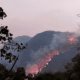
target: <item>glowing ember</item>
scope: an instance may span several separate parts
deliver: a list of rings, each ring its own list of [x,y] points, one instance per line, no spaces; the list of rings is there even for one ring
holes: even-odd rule
[[[49,53],[42,59],[40,61],[37,65],[38,65],[39,72],[42,71],[43,68],[47,66],[54,56],[59,55],[59,51],[57,50],[53,50],[55,51],[52,51]]]
[[[36,74],[40,71],[38,71],[38,66],[39,65],[35,64],[33,65],[27,69],[28,74]]]
[[[68,40],[70,44],[75,44],[77,40],[76,36],[72,35],[68,37]]]

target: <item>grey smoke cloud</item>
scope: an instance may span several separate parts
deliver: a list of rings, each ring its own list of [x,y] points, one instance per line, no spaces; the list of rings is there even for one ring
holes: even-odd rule
[[[31,56],[30,54],[31,60],[30,61],[32,62],[28,62],[28,64],[26,66],[26,72],[28,68],[35,64],[39,63],[40,60],[44,58],[45,55],[46,57],[47,53],[48,55],[50,51],[59,49],[60,48],[64,47],[64,44],[65,46],[68,42],[67,38],[68,40],[67,36],[68,38],[69,33],[57,33],[53,34],[51,42],[49,45],[45,46],[42,48],[40,48],[36,51],[32,51]]]
[[[38,42],[39,44],[35,46],[35,44],[32,44],[27,46],[34,46],[32,48],[31,47],[29,48],[28,47],[23,51],[19,55],[21,56],[19,56],[19,59],[15,67],[15,69],[16,67],[24,67],[27,70],[28,68],[37,63],[39,63],[40,60],[44,58],[44,56],[46,56],[47,54],[49,54],[50,51],[55,50],[64,47],[64,45],[66,45],[67,44],[67,37],[68,37],[68,35],[72,34],[72,33],[66,33],[66,32],[53,32],[53,33],[49,34],[46,35],[45,33],[41,33],[40,36],[39,35],[35,37],[38,37],[39,38],[39,41],[42,37],[40,37],[41,35],[44,35],[43,37],[44,37],[44,39],[45,39],[45,37],[46,37],[46,40],[40,40],[43,41],[43,43],[45,43],[45,41],[46,41],[46,44],[45,44],[40,47],[39,47],[40,46],[41,42]],[[10,67],[10,65],[12,65],[12,64],[7,64],[7,62],[6,62],[6,65]],[[37,48],[37,50],[32,49],[35,47],[35,48]],[[14,54],[18,54],[16,52],[13,52]],[[47,42],[51,42],[48,45]],[[47,38],[51,38],[51,40],[50,39],[47,39]],[[50,32],[47,32],[47,33],[50,33]],[[50,35],[52,35],[51,37]],[[3,62],[5,64],[5,62]],[[49,36],[46,36],[49,35]],[[36,42],[37,40],[35,41]],[[34,40],[33,43],[34,43]],[[45,34],[45,35],[44,34]],[[39,37],[38,36],[39,36]],[[50,37],[49,37],[50,36]],[[47,44],[47,45],[46,44]],[[37,47],[38,47],[38,48]],[[61,53],[60,53],[61,54]]]

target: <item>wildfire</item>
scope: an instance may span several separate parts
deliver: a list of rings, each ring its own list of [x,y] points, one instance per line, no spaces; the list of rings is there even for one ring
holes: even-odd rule
[[[60,54],[62,52],[67,50],[68,47],[69,49],[69,45],[65,44],[64,47],[61,48],[57,50],[53,50],[48,53],[46,54],[48,55],[46,55],[41,59],[38,61],[39,63],[33,65],[27,69],[25,70],[29,73],[27,74],[32,74],[33,75],[37,74],[42,71],[43,68],[47,66],[52,59],[52,57],[53,59],[55,55],[56,56]],[[76,36],[72,35],[69,35],[68,38],[68,44],[72,44],[71,45],[76,43],[77,41],[77,40]]]
[[[28,74],[37,74],[39,71],[38,66],[39,65],[35,64],[31,66],[27,69]]]
[[[75,44],[77,40],[76,36],[72,35],[71,34],[68,38],[69,45],[70,44]]]
[[[59,55],[59,51],[57,50],[53,50],[55,51],[51,51],[50,53],[47,53],[47,55],[43,57],[43,58],[39,60],[39,63],[35,64],[28,68],[27,68],[26,72],[27,70],[28,74],[32,74],[34,76],[36,74],[37,74],[42,71],[43,68],[47,66],[54,56]]]

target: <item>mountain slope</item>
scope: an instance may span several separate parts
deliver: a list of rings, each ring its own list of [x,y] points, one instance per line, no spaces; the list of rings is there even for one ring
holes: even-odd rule
[[[19,37],[15,37],[13,40],[18,43],[23,43],[25,46],[31,38],[32,37],[26,36],[17,36]],[[0,63],[1,63],[7,67],[8,69],[11,68],[11,67],[13,63],[7,63],[9,62],[4,59],[5,58],[0,58]],[[13,53],[17,55],[17,53],[13,52]]]
[[[54,50],[58,48],[64,47],[65,43],[66,45],[67,43],[66,39],[67,41],[67,37],[70,33],[71,34],[73,33],[63,32],[48,31],[42,33],[40,33],[33,37],[28,43],[28,48],[22,52],[20,56],[20,60],[19,60],[17,65],[16,66],[30,67],[31,66],[34,64],[38,63],[39,60],[43,58],[43,56],[47,55],[49,51],[50,52],[52,50]],[[50,72],[54,72],[60,70],[62,70],[63,69],[65,64],[69,62],[72,58],[73,57],[77,54],[75,54],[76,50],[76,48],[74,45],[73,47],[69,47],[69,48],[68,50],[63,53],[65,54],[60,53],[60,55],[53,58],[52,60],[47,67],[48,68],[46,68],[42,71],[47,72],[45,71]],[[21,65],[22,64],[24,65]]]
[[[25,44],[32,38],[28,36],[17,36],[19,37],[15,37],[14,40],[15,41],[19,43],[24,43]]]
[[[26,44],[27,48],[20,53],[18,62],[17,63],[15,66],[15,68],[18,67],[25,67],[26,69],[34,64],[39,63],[39,60],[44,58],[45,55],[50,54],[48,53],[52,50],[54,50],[64,47],[65,44],[66,46],[67,42],[67,37],[72,34],[74,33],[63,32],[47,31],[40,33],[35,36],[31,38],[28,38],[28,47]],[[43,72],[54,72],[60,70],[60,71],[63,70],[65,64],[69,62],[76,54],[75,55],[76,49],[76,47],[74,46],[70,47],[64,52],[61,52],[60,55],[57,56],[53,58],[51,62],[49,64],[44,70],[43,68]],[[23,42],[25,44],[27,40],[27,39],[23,37],[21,38],[17,38],[15,39],[19,42]],[[11,65],[6,63],[7,66],[9,66]]]

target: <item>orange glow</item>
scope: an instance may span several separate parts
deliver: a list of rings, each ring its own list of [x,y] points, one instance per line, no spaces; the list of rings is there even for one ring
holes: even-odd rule
[[[66,51],[69,47],[69,46],[74,44],[77,43],[77,37],[74,35],[69,35],[67,40],[66,41],[68,40],[68,44],[71,44],[69,45],[68,46],[66,42],[65,45],[61,48],[55,50],[51,50],[48,54],[47,52],[45,56],[42,57],[44,58],[42,58],[38,61],[39,62],[33,65],[27,69],[25,70],[29,73],[27,74],[32,74],[33,75],[37,74],[43,70],[43,68],[45,68],[54,57],[59,55],[61,52]]]
[[[30,74],[36,74],[40,71],[38,71],[38,66],[39,65],[35,64],[33,65],[27,69],[27,72]]]
[[[69,44],[75,44],[77,40],[77,38],[73,35],[72,35],[68,37],[68,40]]]
[[[58,50],[54,50],[49,53],[47,53],[47,55],[43,57],[43,58],[39,60],[39,63],[33,65],[26,70],[28,73],[28,74],[32,74],[33,75],[37,74],[42,71],[43,68],[47,66],[54,56],[59,55],[59,51]]]

